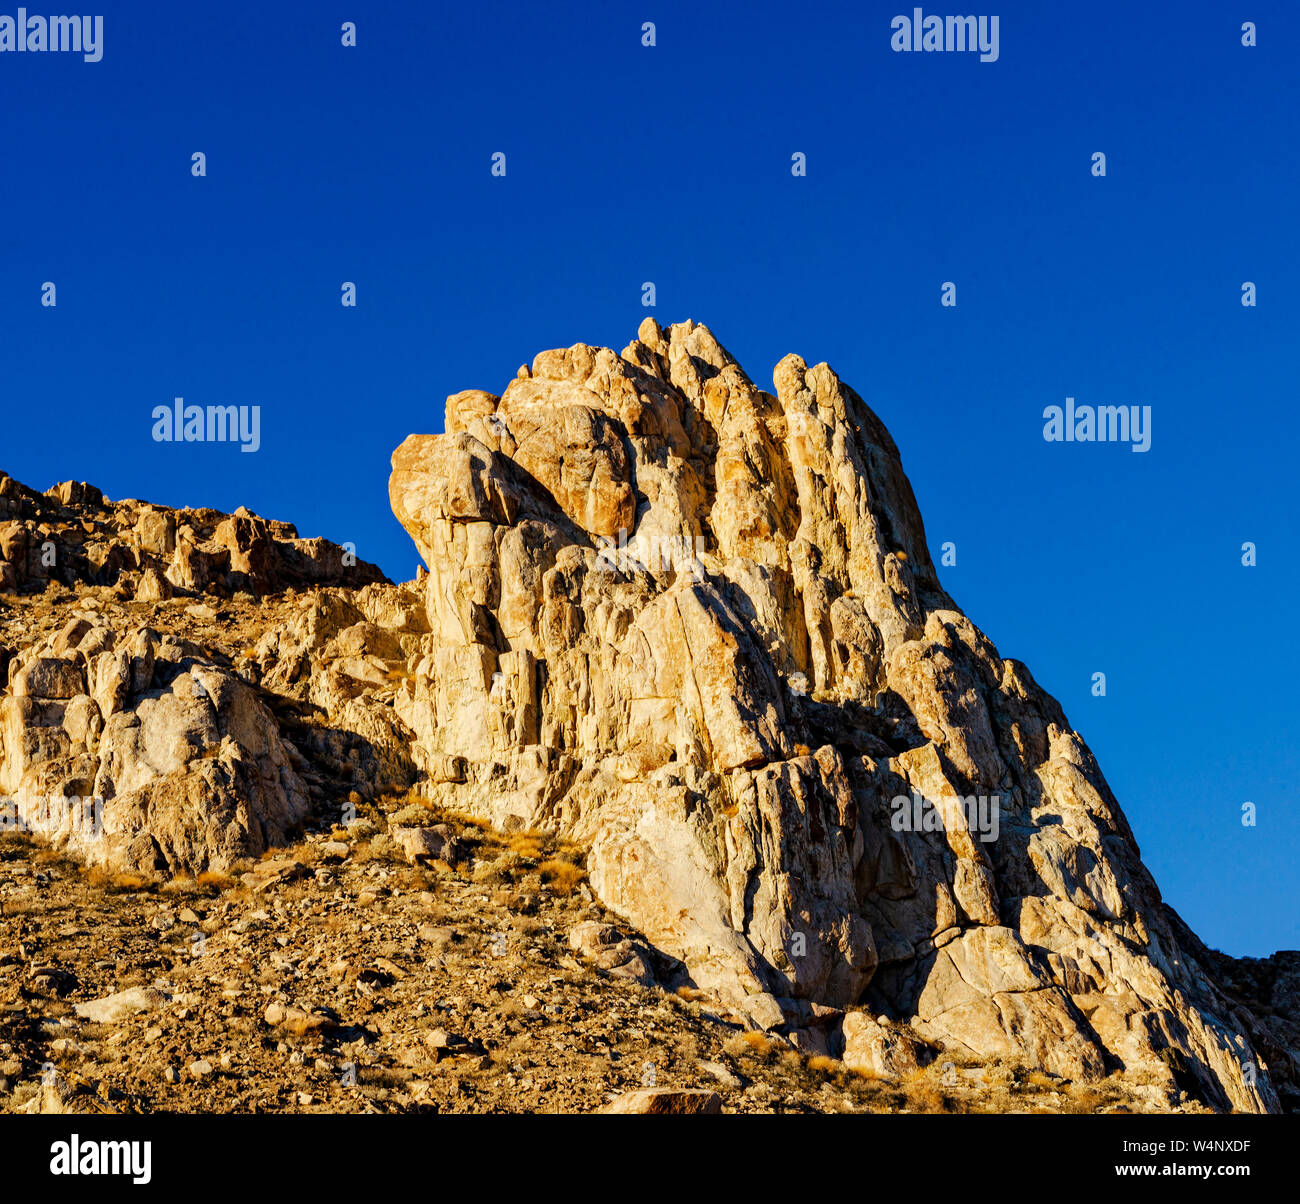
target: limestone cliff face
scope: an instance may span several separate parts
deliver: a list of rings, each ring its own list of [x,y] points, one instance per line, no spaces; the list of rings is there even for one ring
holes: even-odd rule
[[[823,1010],[861,1003],[948,1049],[983,1057],[1016,1056],[1077,1080],[1122,1067],[1162,1076],[1216,1106],[1269,1111],[1278,1100],[1250,1036],[1252,1019],[1221,994],[1142,864],[1134,838],[1090,751],[1022,664],[1003,658],[940,587],[898,450],[876,415],[830,368],[787,355],[774,369],[774,393],[757,388],[706,328],[689,322],[664,330],[649,319],[623,352],[583,345],[541,353],[499,396],[472,390],[448,398],[444,435],[411,435],[392,456],[391,505],[426,560],[428,636],[411,685],[394,700],[438,803],[502,824],[555,830],[589,844],[591,881],[604,900],[757,1024],[793,1026],[811,1044]]]

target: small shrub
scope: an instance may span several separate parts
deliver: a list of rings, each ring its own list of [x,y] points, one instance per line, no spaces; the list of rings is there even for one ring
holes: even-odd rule
[[[547,838],[544,834],[525,832],[512,834],[506,838],[506,847],[518,856],[525,859],[536,860],[542,857]]]
[[[583,869],[568,861],[551,859],[543,862],[539,868],[542,883],[548,886],[556,895],[567,896],[573,893],[585,876]]]
[[[769,1038],[764,1033],[753,1030],[747,1030],[730,1037],[724,1045],[724,1050],[733,1056],[749,1056],[766,1060],[774,1055],[781,1046]]]

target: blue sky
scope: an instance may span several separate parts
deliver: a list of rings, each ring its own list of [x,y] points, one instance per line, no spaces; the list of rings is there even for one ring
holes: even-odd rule
[[[387,509],[388,455],[408,432],[441,430],[444,395],[469,386],[498,391],[537,350],[582,341],[622,348],[644,316],[705,321],[762,386],[784,353],[830,362],[879,412],[901,447],[933,547],[958,545],[943,583],[1004,654],[1025,661],[1095,750],[1167,899],[1209,944],[1243,955],[1300,946],[1298,652],[1287,632],[1296,593],[1297,156],[1297,8],[1274,0],[1249,4],[998,3],[1000,57],[892,52],[889,19],[912,4],[614,3],[598,5],[295,3],[195,6],[97,2],[105,20],[102,62],[67,54],[0,54],[0,305],[3,417],[0,468],[38,488],[72,477],[167,504],[249,508],[356,546],[396,579],[413,575],[417,554]],[[191,403],[262,406],[262,449],[152,442],[151,409],[179,395]],[[1151,405],[1152,448],[1044,442],[1042,409],[1071,395],[1081,404]],[[357,283],[358,307],[340,306],[341,282]],[[957,307],[939,306],[941,282],[957,284]],[[1241,21],[1256,22],[1259,45],[1241,46]],[[1257,283],[1258,306],[1240,305],[1242,281]],[[357,47],[340,46],[344,20],[358,24]],[[42,282],[56,282],[57,307],[40,306]],[[192,152],[207,154],[207,177],[190,175]],[[642,308],[642,282],[656,283],[657,308]],[[657,46],[641,46],[642,21],[656,22]],[[1258,544],[1257,567],[1240,564],[1245,540]],[[1090,174],[1092,152],[1107,154],[1106,178]],[[488,171],[495,151],[508,155],[505,179]],[[1245,801],[1259,808],[1256,828],[1239,822]],[[793,152],[807,155],[807,176],[790,175]],[[1089,693],[1096,671],[1107,673],[1107,696]]]

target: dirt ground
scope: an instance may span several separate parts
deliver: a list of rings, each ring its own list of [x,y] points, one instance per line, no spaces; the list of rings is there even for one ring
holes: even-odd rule
[[[225,875],[160,882],[84,869],[25,834],[0,835],[0,1112],[592,1112],[621,1092],[646,1086],[716,1090],[726,1112],[970,1111],[1168,1111],[1172,1106],[1117,1078],[1086,1089],[1013,1067],[965,1065],[942,1057],[906,1082],[874,1081],[741,1026],[696,992],[646,987],[583,962],[570,948],[567,933],[582,920],[611,921],[583,881],[580,851],[532,834],[502,835],[466,822],[454,825],[462,856],[456,863],[409,864],[387,833],[382,807],[346,829],[315,833],[301,844]],[[119,1016],[78,1015],[77,1005],[133,989]],[[393,799],[391,808],[421,805]]]

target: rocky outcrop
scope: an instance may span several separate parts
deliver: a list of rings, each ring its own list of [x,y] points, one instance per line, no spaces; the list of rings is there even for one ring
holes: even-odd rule
[[[605,902],[758,1026],[798,1030],[813,1007],[872,1009],[844,1026],[852,1057],[876,1069],[901,1065],[935,1047],[978,1058],[1013,1057],[1082,1081],[1120,1067],[1146,1072],[1219,1108],[1265,1111],[1278,1106],[1266,1064],[1245,1023],[1162,903],[1119,806],[1088,748],[1021,663],[1004,658],[941,588],[897,447],[875,414],[830,368],[787,355],[775,368],[772,393],[757,387],[704,326],[646,323],[623,352],[583,345],[540,353],[499,396],[477,390],[449,397],[443,435],[411,435],[394,454],[389,499],[427,563],[425,650],[394,699],[436,803],[506,826],[547,829],[588,844],[590,880]]]
[[[1270,1077],[1287,1112],[1300,1112],[1300,951],[1280,951],[1267,958],[1235,958],[1203,948],[1192,934],[1187,933],[1187,943],[1196,949],[1199,963],[1210,967],[1216,983],[1233,1003],[1233,1014],[1268,1067]]]
[[[303,586],[358,585],[386,580],[376,566],[357,559],[351,549],[319,539],[301,539],[292,524],[263,519],[242,508],[231,516],[209,509],[174,509],[134,500],[109,502],[98,488],[81,482],[62,482],[41,495],[0,472],[0,591],[27,592],[42,590],[50,583],[112,586],[120,597],[155,602],[179,593],[227,596],[240,591],[260,595]]]
[[[361,801],[407,790],[419,778],[410,733],[393,709],[396,687],[423,653],[424,621],[414,596],[403,587],[374,584],[357,591],[316,590],[274,598],[234,600],[221,610],[177,600],[154,607],[146,624],[139,605],[87,594],[63,604],[29,601],[11,618],[0,603],[0,824],[36,831],[93,865],[172,874],[220,870],[288,841],[308,818],[343,820]],[[7,649],[4,642],[19,632],[27,643]]]
[[[348,800],[408,788],[416,778],[410,734],[393,711],[394,688],[427,627],[419,599],[335,543],[299,539],[291,525],[260,519],[246,511],[174,510],[132,501],[109,503],[94,486],[67,482],[42,495],[0,475],[0,590],[14,605],[0,604],[0,825],[37,831],[93,865],[174,874],[218,870],[287,842],[313,812],[341,815]]]
[[[200,651],[142,626],[124,640],[109,626],[76,617],[53,639],[54,648],[29,650],[13,662],[9,691],[0,697],[0,794],[10,812],[6,820],[42,832],[91,862],[151,869],[225,868],[237,857],[258,854],[286,840],[308,813],[308,798],[272,715],[238,675],[207,660]]]

